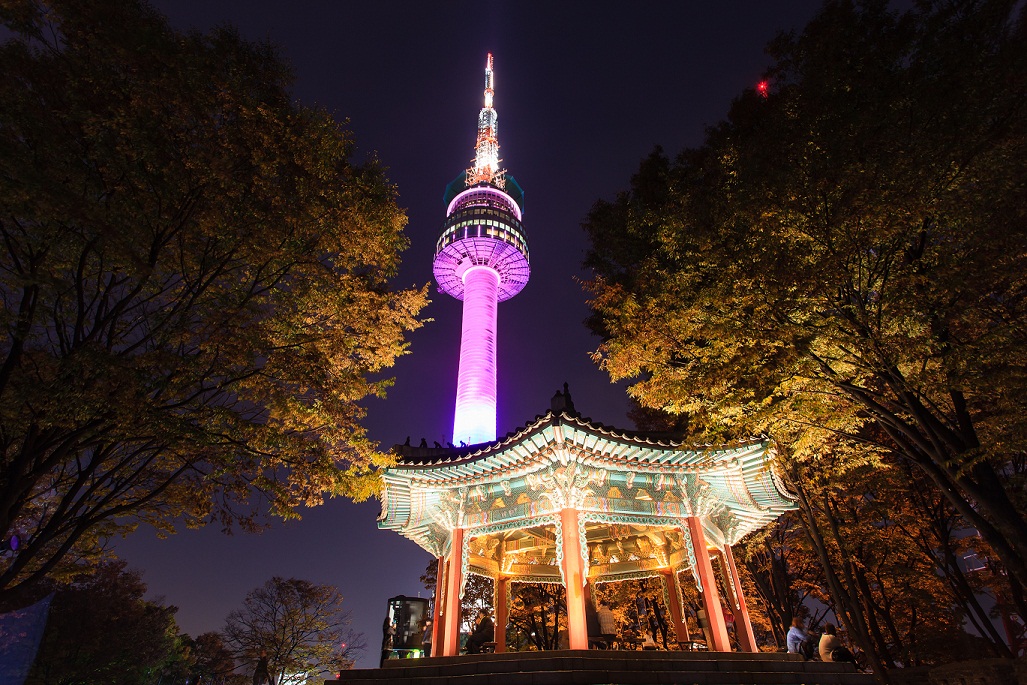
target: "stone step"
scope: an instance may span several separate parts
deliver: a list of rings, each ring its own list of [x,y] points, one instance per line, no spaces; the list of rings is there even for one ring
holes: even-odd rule
[[[335,683],[358,685],[763,685],[871,685],[874,681],[871,676],[855,672],[851,665],[805,661],[797,655],[762,653],[611,652],[576,650],[496,654],[388,661],[384,668],[346,670]]]
[[[764,672],[716,672],[702,671],[690,673],[670,672],[657,673],[642,671],[537,671],[528,673],[519,672],[449,676],[398,677],[390,673],[374,680],[343,681],[327,681],[345,683],[349,682],[372,683],[376,685],[871,685],[875,682],[870,675],[855,673]]]
[[[805,659],[801,655],[779,652],[763,652],[757,653],[735,652],[717,652],[699,651],[693,652],[650,650],[555,650],[549,651],[510,652],[498,654],[465,655],[408,660],[399,659],[386,661],[385,667],[397,667],[413,662],[429,663],[433,665],[458,664],[473,662],[492,662],[510,660],[521,662],[544,659],[559,658],[576,658],[606,661],[612,659],[643,661],[668,660],[711,662],[754,661],[778,661],[804,663]]]
[[[548,651],[512,652],[497,654],[466,655],[403,660],[399,659],[385,661],[385,668],[400,667],[410,664],[416,664],[438,666],[474,663],[493,663],[505,661],[515,661],[519,663],[525,663],[556,658],[571,658],[602,662],[617,660],[634,662],[667,661],[727,663],[736,662],[767,661],[805,663],[800,655],[783,653],[739,653],[658,651],[578,650],[553,650]]]
[[[668,660],[639,661],[635,662],[616,660],[608,662],[557,657],[538,661],[532,664],[530,668],[516,661],[438,666],[425,665],[368,670],[359,674],[355,672],[348,678],[355,680],[376,678],[378,670],[394,678],[429,676],[435,677],[518,672],[557,671],[680,672],[728,672],[732,673],[756,671],[763,672],[801,673],[814,671],[818,673],[846,673],[852,671],[851,667],[845,664],[806,664],[790,662],[692,662]]]

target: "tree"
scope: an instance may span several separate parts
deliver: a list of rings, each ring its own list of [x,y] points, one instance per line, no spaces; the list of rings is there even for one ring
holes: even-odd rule
[[[490,578],[474,574],[468,574],[461,602],[461,630],[468,633],[473,630],[478,613],[483,610],[490,614],[494,613],[494,581]],[[436,592],[438,565],[437,560],[432,560],[428,564],[420,579],[425,588],[431,593]]]
[[[350,631],[348,614],[342,610],[342,596],[334,586],[314,584],[304,580],[273,577],[264,585],[249,592],[244,601],[244,607],[229,614],[223,636],[244,667],[251,669],[261,656],[265,654],[273,678],[281,685],[288,677],[317,674],[326,671],[336,672],[347,667],[364,647],[363,638]]]
[[[155,681],[154,675],[166,663],[173,659],[177,650],[177,626],[173,617],[177,608],[143,600],[146,588],[138,573],[126,570],[124,561],[102,563],[93,573],[80,575],[70,584],[57,589],[51,605],[49,620],[35,663],[26,683],[30,685],[141,685]]]
[[[387,279],[396,273],[405,217],[395,204],[395,192],[376,163],[353,164],[351,138],[326,112],[295,104],[288,92],[289,72],[269,45],[249,43],[225,27],[206,35],[175,33],[155,11],[137,0],[98,3],[16,0],[0,9],[9,37],[0,48],[0,298],[0,540],[17,533],[26,542],[17,555],[0,560],[0,599],[98,555],[102,538],[130,530],[142,520],[169,531],[173,520],[253,524],[259,496],[274,514],[286,517],[329,496],[366,497],[377,492],[376,468],[389,461],[364,434],[360,399],[383,393],[390,382],[377,374],[405,351],[404,333],[417,327],[425,290],[390,291]]]
[[[234,655],[225,643],[222,634],[215,632],[208,632],[200,635],[194,640],[190,640],[190,648],[192,664],[190,671],[189,685],[244,685],[252,681],[247,674],[235,673],[236,665]]]
[[[512,586],[509,620],[513,641],[518,647],[523,646],[539,651],[559,649],[561,629],[566,635],[566,593],[563,585],[551,583],[517,583]]]
[[[961,629],[963,616],[950,599],[936,558],[912,542],[910,533],[930,528],[925,512],[912,503],[901,471],[885,463],[836,474],[808,469],[791,478],[800,500],[800,515],[811,550],[822,562],[823,581],[815,597],[830,607],[856,645],[865,651],[877,671],[903,664],[909,666],[943,662],[967,656],[984,645],[976,644],[970,649],[971,637]]]
[[[911,523],[898,522],[903,535],[926,557],[933,562],[937,573],[944,579],[947,592],[958,617],[973,627],[973,631],[984,638],[986,647],[999,657],[1008,657],[1018,644],[1022,644],[1024,628],[1022,616],[1018,635],[1010,635],[1013,645],[1008,645],[993,623],[989,605],[1007,613],[1016,611],[1003,597],[1003,583],[989,564],[981,563],[993,554],[986,544],[953,509],[944,495],[926,484],[924,475],[913,469],[908,463],[898,462],[892,466],[907,487],[902,489],[902,499],[916,514]],[[1006,625],[1007,630],[1013,629],[1014,625],[1010,620]]]
[[[738,560],[740,569],[751,582],[756,594],[751,596],[760,598],[767,617],[767,629],[776,647],[786,647],[786,632],[794,617],[802,615],[802,607],[817,585],[822,583],[823,572],[814,555],[807,553],[802,544],[803,529],[797,517],[790,513],[783,516],[771,526],[746,537],[733,550]]]
[[[584,225],[591,238],[593,328],[606,338],[595,356],[613,379],[637,378],[630,392],[643,404],[688,416],[688,426],[698,436],[717,437],[766,432],[777,438],[784,459],[813,459],[839,440],[868,449],[846,451],[857,467],[890,450],[915,465],[988,542],[1008,574],[1009,588],[1021,615],[1027,615],[1027,528],[1024,475],[1025,332],[1027,328],[1027,202],[1023,202],[1027,165],[1027,26],[1022,5],[1010,0],[921,2],[905,13],[891,12],[885,2],[828,2],[800,35],[783,35],[772,44],[771,92],[743,94],[699,149],[685,151],[672,162],[659,151],[643,163],[628,192],[594,207]]]

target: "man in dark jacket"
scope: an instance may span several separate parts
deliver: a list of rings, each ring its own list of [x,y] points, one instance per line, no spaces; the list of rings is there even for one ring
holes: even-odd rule
[[[475,627],[466,643],[466,654],[479,654],[484,644],[494,641],[495,629],[493,622],[485,610],[480,610]]]

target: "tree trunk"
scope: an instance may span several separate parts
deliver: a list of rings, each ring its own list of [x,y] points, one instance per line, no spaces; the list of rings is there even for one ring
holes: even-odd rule
[[[875,600],[872,589],[863,571],[854,565],[846,564],[851,580],[861,596],[866,609],[867,621],[872,636],[877,643],[881,652],[889,654],[888,661],[894,666],[893,650],[888,648],[888,642],[881,627],[881,621],[883,621],[892,639],[895,651],[902,655],[906,650],[905,642],[901,637],[893,621],[890,610],[882,606]],[[843,557],[847,554],[843,548],[842,552]],[[907,658],[905,665],[909,665]]]
[[[905,380],[897,368],[878,376],[894,393],[894,399],[885,398],[865,388],[833,379],[841,390],[876,417],[899,453],[921,467],[963,516],[975,526],[996,551],[1009,573],[1023,585],[1027,585],[1027,523],[1013,504],[992,466],[982,459],[960,468],[980,447],[971,418],[965,408],[965,401],[960,393],[951,393],[959,431],[952,430],[947,423],[926,407],[905,385]]]
[[[873,596],[860,591],[858,580],[859,571],[851,561],[853,555],[845,546],[840,530],[838,518],[832,510],[830,494],[824,493],[824,515],[830,527],[835,543],[839,548],[840,569],[845,578],[846,583],[841,586],[848,601],[847,608],[854,612],[853,616],[866,632],[867,637],[875,646],[874,655],[887,669],[895,666],[894,659],[883,636],[874,608]]]
[[[949,540],[942,541],[945,560],[943,564],[939,564],[952,590],[955,599],[979,633],[987,638],[997,658],[1013,658],[1012,652],[992,622],[987,612],[981,605],[974,591],[958,563]]]
[[[827,547],[804,487],[798,484],[797,479],[792,478],[790,483],[797,494],[800,506],[800,517],[809,540],[821,561],[825,574],[829,591],[839,611],[835,611],[844,623],[848,633],[867,655],[870,665],[879,681],[886,684],[891,682],[883,660],[870,636],[861,605],[845,591],[828,553]]]
[[[773,639],[777,648],[784,644],[784,637],[783,626],[791,624],[790,611],[783,600],[783,595],[778,592],[777,571],[780,565],[777,557],[769,540],[763,540],[761,554],[749,554],[743,563],[748,571],[757,590],[757,594],[763,602],[770,620]]]

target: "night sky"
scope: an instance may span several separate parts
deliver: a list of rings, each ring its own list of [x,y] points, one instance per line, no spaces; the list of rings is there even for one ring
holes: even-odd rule
[[[444,217],[443,192],[446,184],[469,165],[473,152],[486,53],[494,53],[500,154],[504,165],[525,189],[525,214],[533,276],[524,291],[499,307],[499,434],[510,432],[548,409],[550,396],[568,381],[577,410],[594,420],[628,428],[624,385],[613,385],[587,356],[598,344],[582,323],[588,312],[577,278],[587,245],[580,224],[597,198],[613,199],[657,143],[671,154],[702,142],[704,128],[724,118],[731,99],[757,83],[769,63],[763,47],[780,30],[801,29],[820,4],[809,0],[725,2],[608,3],[454,2],[440,3],[165,0],[156,4],[177,29],[206,30],[217,24],[233,24],[245,38],[272,41],[295,70],[294,95],[304,104],[322,106],[347,123],[358,144],[358,160],[375,153],[385,166],[409,218],[409,243],[396,287],[420,286],[432,280],[433,247]],[[161,540],[145,527],[116,545],[116,552],[142,573],[152,595],[178,607],[179,629],[192,635],[223,628],[225,615],[240,605],[246,593],[275,575],[337,585],[369,646],[357,666],[374,667],[387,598],[400,594],[427,596],[418,579],[431,557],[394,532],[376,530],[377,502],[334,500],[285,525],[277,521],[264,534],[224,536],[215,526]],[[422,315],[435,319],[411,337],[410,352],[391,370],[396,380],[387,400],[368,401],[367,427],[384,449],[405,439],[447,442],[452,428],[460,327],[460,304],[432,286],[432,302]]]

